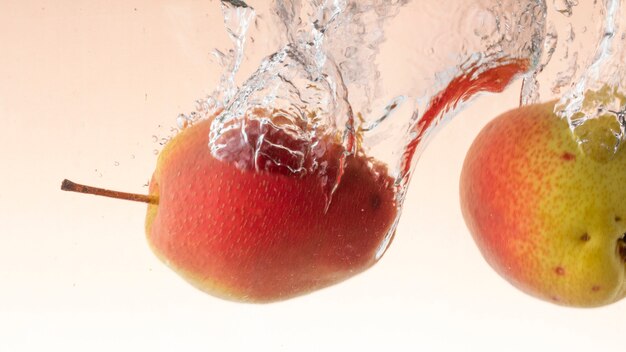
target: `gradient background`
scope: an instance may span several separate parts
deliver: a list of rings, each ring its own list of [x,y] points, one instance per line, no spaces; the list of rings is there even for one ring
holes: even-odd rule
[[[211,92],[217,79],[216,66],[207,58],[217,34],[210,31],[221,18],[216,6],[204,0],[68,1],[0,0],[0,351],[207,351],[250,350],[275,351],[394,350],[579,351],[623,348],[626,302],[591,310],[561,308],[533,299],[511,287],[487,266],[472,241],[462,219],[458,203],[458,179],[464,154],[481,127],[497,114],[518,104],[518,83],[499,96],[484,96],[451,121],[432,141],[418,164],[395,241],[384,258],[374,268],[344,283],[303,297],[272,305],[245,305],[222,301],[203,294],[181,280],[153,256],[143,238],[145,205],[60,192],[62,178],[120,190],[144,193],[155,162],[153,151],[162,147],[152,137],[167,137],[178,113],[192,111],[194,100]]]

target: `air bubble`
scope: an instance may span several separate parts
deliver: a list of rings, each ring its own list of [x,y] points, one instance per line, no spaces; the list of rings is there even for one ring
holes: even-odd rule
[[[177,117],[176,121],[178,128],[182,130],[189,126],[189,116],[188,118],[185,114],[181,114]]]

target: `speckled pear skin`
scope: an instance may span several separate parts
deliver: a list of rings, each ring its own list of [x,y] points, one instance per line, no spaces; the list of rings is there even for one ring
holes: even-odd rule
[[[327,211],[325,194],[320,187],[320,174],[292,175],[284,170],[258,171],[215,159],[207,146],[211,122],[208,118],[188,127],[169,142],[161,153],[150,186],[150,195],[159,195],[159,205],[149,205],[146,222],[147,239],[156,255],[191,284],[212,295],[229,300],[260,303],[278,301],[305,294],[342,281],[367,269],[377,261],[376,254],[389,237],[397,212],[393,182],[384,166],[360,156],[348,156],[344,174]],[[327,145],[328,157],[337,157],[333,152],[338,146]],[[280,135],[287,142],[290,136]]]
[[[566,122],[553,114],[554,102],[520,108],[507,112],[490,122],[479,134],[469,150],[463,166],[460,183],[460,196],[462,211],[467,225],[485,259],[499,274],[515,286],[527,293],[547,301],[566,306],[591,307],[606,305],[621,299],[626,293],[624,280],[626,252],[623,239],[626,228],[626,153],[622,148],[611,158],[591,153],[584,154],[578,146]],[[605,117],[593,123],[596,139],[608,136],[605,132],[618,127],[614,118]]]

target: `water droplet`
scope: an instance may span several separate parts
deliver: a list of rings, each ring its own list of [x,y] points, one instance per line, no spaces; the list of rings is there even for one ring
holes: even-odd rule
[[[156,143],[158,141],[158,137],[155,135],[153,135],[152,138],[153,143]]]
[[[130,158],[133,159],[135,159],[135,155],[133,153]]]
[[[114,166],[118,166],[121,164],[117,161],[115,161],[114,164]]]
[[[158,155],[159,153],[160,152],[156,149],[154,149],[153,152],[154,155]]]

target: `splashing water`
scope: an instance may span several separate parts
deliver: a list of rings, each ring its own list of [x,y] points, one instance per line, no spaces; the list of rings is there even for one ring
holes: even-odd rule
[[[384,162],[396,184],[397,223],[412,170],[428,138],[443,119],[450,116],[479,92],[501,92],[514,78],[539,66],[544,48],[546,6],[539,0],[514,0],[461,2],[454,0],[425,1],[339,0],[283,0],[253,7],[242,1],[220,1],[226,31],[233,44],[233,49],[213,52],[225,72],[212,96],[197,101],[196,113],[178,116],[177,124],[182,129],[197,120],[219,113],[212,121],[209,146],[214,157],[244,169],[259,171],[277,171],[293,175],[315,174],[320,176],[328,207],[341,180],[347,155],[363,155],[375,162]],[[257,36],[279,44],[244,82],[237,85],[236,76],[246,56],[247,31],[253,27]],[[382,256],[395,230],[394,224],[378,250],[377,258]]]
[[[620,123],[620,132],[615,134],[615,139],[605,147],[607,152],[611,154],[616,153],[624,137],[624,121],[623,117],[626,110],[626,98],[622,93],[626,79],[625,70],[621,69],[626,57],[625,48],[626,30],[619,27],[620,21],[623,26],[626,9],[620,5],[620,0],[606,0],[603,4],[604,20],[601,31],[602,35],[591,63],[584,72],[583,76],[578,80],[574,86],[560,101],[556,108],[559,114],[567,119],[572,130],[576,135],[576,129],[590,119],[609,114],[617,118]],[[577,139],[584,151],[587,143],[595,144],[596,141],[581,138]]]
[[[363,132],[363,147],[371,154],[378,154],[377,144],[385,144],[377,132],[391,129],[385,123],[392,114],[396,116],[393,124],[406,132],[406,138],[416,134],[417,121],[428,112],[433,125],[459,103],[468,100],[476,92],[495,89],[490,81],[490,87],[477,87],[478,76],[501,66],[508,67],[493,77],[501,79],[498,90],[506,86],[515,74],[524,72],[532,66],[539,52],[543,29],[542,15],[545,10],[540,1],[488,1],[460,4],[455,1],[422,2],[369,0],[363,1],[275,1],[270,11],[276,15],[285,30],[286,45],[263,62],[258,70],[240,89],[216,125],[214,137],[218,137],[223,129],[233,129],[237,119],[250,107],[284,108],[293,105],[295,111],[313,110],[317,119],[314,134],[337,133],[341,135],[347,151],[351,152],[355,131]],[[394,139],[393,155],[383,155],[383,148],[379,148],[382,158],[390,164],[400,166],[402,157],[409,142],[401,143]],[[434,18],[444,18],[454,26],[430,26]],[[420,23],[430,30],[416,40],[415,35]],[[385,66],[381,62],[390,60],[390,55],[396,55],[398,65]],[[219,154],[220,144],[213,137],[213,152]],[[466,86],[453,89],[447,86],[461,82]],[[397,83],[397,75],[408,77]],[[416,65],[415,57],[426,58]],[[397,50],[398,45],[406,45],[406,50]],[[250,21],[240,23],[241,30]],[[236,44],[236,51],[243,52],[242,48]],[[306,116],[300,113],[299,119],[306,120]],[[389,74],[387,66],[396,71]]]
[[[429,138],[440,123],[448,119],[480,92],[501,92],[517,77],[523,77],[520,104],[527,104],[563,96],[558,108],[574,129],[587,119],[600,115],[598,111],[614,113],[624,119],[624,101],[616,91],[622,91],[626,72],[618,67],[624,60],[625,34],[618,21],[625,16],[619,0],[606,0],[602,4],[580,4],[575,0],[458,0],[409,1],[409,0],[278,0],[253,6],[243,1],[220,1],[225,27],[233,46],[229,51],[215,50],[214,55],[225,71],[212,96],[197,101],[196,112],[176,119],[181,129],[197,120],[221,112],[212,120],[209,148],[216,158],[254,171],[280,170],[297,176],[315,172],[320,175],[329,204],[340,180],[347,155],[361,154],[386,164],[397,188],[397,204],[400,211],[412,170]],[[246,40],[258,43],[260,38],[277,45],[258,66],[257,70],[240,84],[235,79],[246,56]],[[331,141],[342,149],[335,155],[325,141]],[[289,144],[276,136],[279,130],[291,137]],[[594,94],[595,100],[585,92],[592,89],[606,94]],[[256,42],[247,34],[251,27],[256,31]],[[581,21],[580,16],[592,17],[593,21]],[[623,126],[618,141],[625,135]],[[388,241],[381,246],[381,256]]]
[[[570,0],[554,0],[548,3],[547,19],[548,29],[544,43],[546,47],[544,54],[545,61],[524,82],[525,89],[523,102],[530,103],[545,100],[560,99],[554,110],[558,115],[567,120],[575,138],[583,151],[587,149],[603,149],[604,158],[616,153],[625,136],[623,119],[626,103],[623,94],[626,81],[626,72],[623,68],[623,63],[626,58],[626,31],[623,27],[626,10],[620,0],[589,1],[585,2]],[[610,131],[614,138],[613,142],[586,139],[579,130],[586,122],[604,116],[611,116],[619,122],[620,127],[619,131]]]

